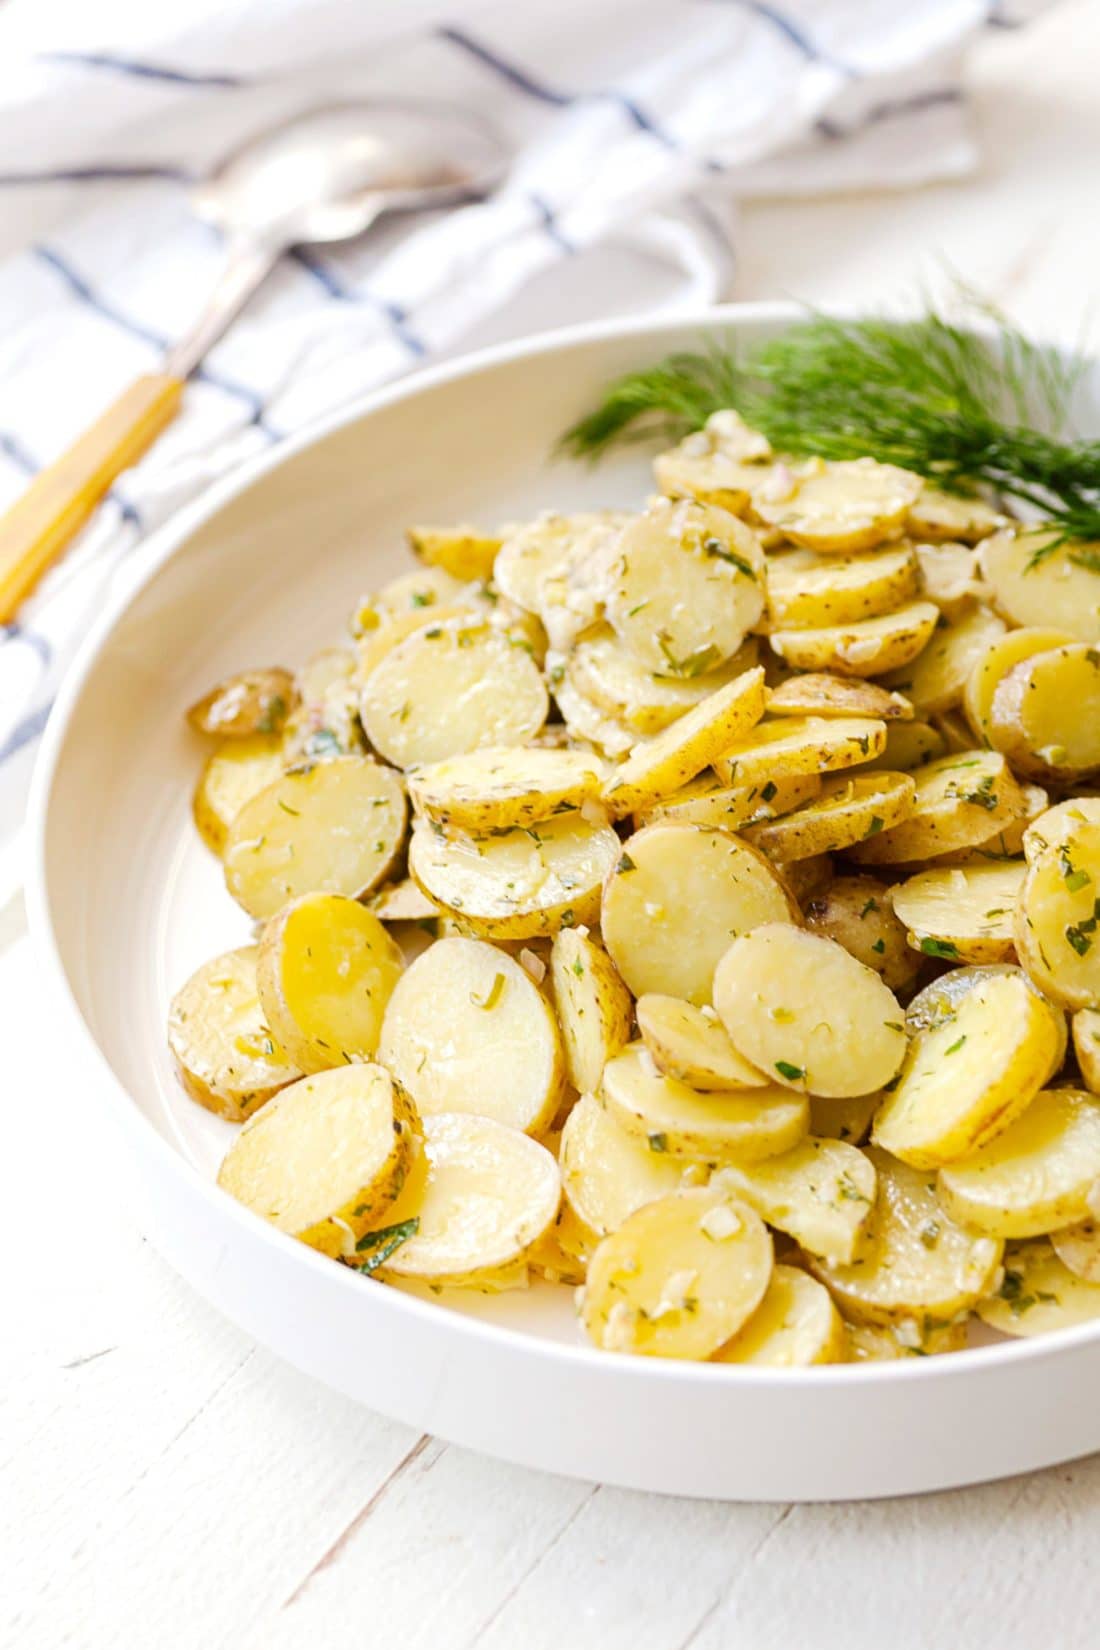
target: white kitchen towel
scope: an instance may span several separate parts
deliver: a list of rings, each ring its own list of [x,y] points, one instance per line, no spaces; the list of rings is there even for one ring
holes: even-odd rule
[[[33,753],[68,660],[148,533],[216,477],[342,402],[486,335],[643,308],[696,305],[729,296],[734,276],[737,200],[765,193],[810,193],[963,175],[975,164],[961,71],[976,32],[1023,21],[989,0],[407,0],[192,0],[168,6],[118,0],[77,7],[44,0],[6,0],[0,18],[0,501],[4,509],[134,375],[156,365],[164,347],[186,329],[219,269],[219,241],[188,212],[188,186],[246,135],[327,99],[413,98],[463,104],[494,123],[515,154],[507,179],[490,201],[431,218],[385,224],[358,244],[289,256],[189,386],[184,414],[119,482],[97,516],[0,639],[0,901],[19,877],[19,833]]]

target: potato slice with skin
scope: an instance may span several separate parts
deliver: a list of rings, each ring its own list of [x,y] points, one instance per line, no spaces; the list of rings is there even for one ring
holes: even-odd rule
[[[772,862],[777,875],[788,891],[799,905],[821,893],[831,884],[835,873],[834,861],[829,854],[818,854],[801,860]]]
[[[1054,1015],[1048,1005],[1015,973],[1003,973],[982,979],[961,999],[952,1018],[916,1036],[898,1082],[877,1111],[873,1134],[874,1142],[917,1169],[933,1169],[963,1159],[1007,1129],[1034,1098],[1047,1078],[1059,1041]]]
[[[646,1140],[654,1153],[718,1162],[733,1157],[744,1164],[787,1151],[805,1135],[808,1127],[808,1108],[805,1099],[775,1085],[740,1093],[725,1091],[700,1092],[660,1073],[644,1044],[635,1043],[609,1061],[603,1073],[602,1096],[613,1118],[628,1132]]]
[[[358,661],[356,674],[360,691],[372,673],[402,642],[415,633],[429,628],[434,629],[453,620],[468,624],[470,620],[468,609],[456,604],[439,604],[418,608],[386,618],[376,627],[366,632],[359,644]]]
[[[1023,834],[1022,849],[1029,864],[1035,863],[1048,848],[1056,849],[1063,843],[1069,841],[1081,826],[1087,824],[1100,824],[1100,795],[1071,797],[1037,815],[1028,825]]]
[[[797,920],[797,907],[773,869],[758,851],[724,831],[660,822],[628,837],[609,874],[604,893],[601,922],[604,942],[623,979],[636,998],[648,993],[671,995],[699,1005],[709,1001],[714,970],[733,936],[766,921]]]
[[[289,904],[266,925],[259,948],[257,983],[263,1011],[275,1037],[302,1072],[309,1074],[373,1056],[377,1048],[385,1006],[403,970],[402,954],[376,915],[357,902],[337,894],[307,894]]]
[[[569,1081],[581,1093],[597,1088],[607,1060],[624,1048],[631,1037],[632,999],[605,949],[584,929],[564,928],[555,936],[551,953],[550,972]]]
[[[1100,1284],[1100,1226],[1095,1218],[1091,1218],[1053,1232],[1050,1237],[1052,1247],[1057,1257],[1073,1276],[1089,1284]]]
[[[887,722],[913,719],[913,705],[902,695],[858,678],[841,677],[822,673],[811,673],[790,678],[768,693],[767,709],[769,716],[870,717]]]
[[[767,607],[769,620],[775,628],[792,629],[844,625],[890,613],[918,595],[920,578],[917,559],[911,545],[901,545],[875,553],[855,556],[821,555],[809,550],[794,550],[769,557],[767,564]]]
[[[598,795],[603,781],[602,763],[590,754],[571,750],[543,750],[509,746],[485,748],[411,770],[408,780],[409,796],[417,812],[448,826],[476,831],[527,826],[580,806]]]
[[[620,856],[619,840],[611,828],[588,824],[579,813],[563,814],[532,827],[487,836],[443,835],[423,823],[414,828],[409,849],[409,871],[425,895],[469,933],[500,940],[527,939],[598,920],[602,884]]]
[[[586,564],[598,563],[598,581],[603,582],[609,562],[605,554],[620,529],[631,518],[623,512],[581,512],[565,515],[549,511],[509,533],[494,562],[493,579],[501,594],[519,607],[546,619],[550,608],[565,609],[570,598],[582,594],[570,590],[570,571],[580,562]],[[580,604],[584,611],[572,616],[591,622],[600,604],[589,595]]]
[[[284,728],[284,765],[288,770],[345,755],[366,753],[366,744],[359,716],[359,698],[354,656],[348,649],[328,648],[313,655],[299,671],[296,678],[300,700]]]
[[[609,759],[618,759],[628,754],[637,742],[635,733],[615,717],[607,714],[576,687],[572,657],[566,660],[555,654],[547,654],[547,674],[555,701],[571,737],[588,742]]]
[[[845,1326],[826,1288],[797,1267],[776,1264],[762,1302],[743,1329],[713,1355],[713,1362],[761,1365],[771,1367],[799,1367],[847,1361],[848,1337]]]
[[[962,963],[982,964],[1009,961],[1014,957],[1015,906],[1027,868],[1022,860],[1007,864],[978,865],[929,871],[912,877],[889,891],[895,913],[908,931],[908,941],[914,950]]]
[[[836,878],[804,904],[805,924],[810,931],[839,944],[860,962],[880,975],[888,987],[895,992],[909,989],[915,981],[920,964],[908,946],[905,929],[894,914],[886,885],[869,876],[843,876]]]
[[[437,941],[414,960],[398,981],[386,1005],[377,1057],[412,1099],[423,1116],[462,1112],[486,1117],[532,1134],[548,1127],[561,1097],[564,1073],[557,1025],[547,1000],[518,962],[485,942],[453,937]]]
[[[764,710],[764,672],[759,666],[720,688],[661,733],[635,747],[625,761],[611,774],[604,787],[602,799],[614,817],[620,818],[649,804],[688,782],[749,731],[760,719]]]
[[[1086,1086],[1093,1094],[1100,1094],[1100,1010],[1085,1008],[1074,1014],[1072,1020],[1072,1032],[1074,1049],[1080,1070]]]
[[[607,619],[624,644],[653,673],[691,678],[713,669],[735,654],[764,611],[764,554],[752,529],[727,512],[690,501],[657,500],[622,531],[605,608]]]
[[[753,498],[755,508],[763,521],[782,530],[792,542],[819,551],[853,551],[871,548],[899,534],[909,510],[919,496],[923,481],[912,473],[865,457],[858,460],[809,464],[786,496]]]
[[[239,673],[218,684],[188,709],[186,715],[188,723],[199,732],[223,738],[279,734],[296,703],[298,695],[292,675],[285,669],[275,667]]]
[[[370,674],[362,689],[360,713],[371,744],[387,760],[400,767],[432,762],[487,746],[522,743],[542,726],[549,708],[546,689],[537,666],[526,651],[486,624],[449,621],[418,630],[398,645]]]
[[[771,476],[771,448],[765,437],[746,426],[735,411],[725,410],[711,415],[703,429],[691,432],[677,445],[654,459],[655,478],[661,491],[672,498],[689,497],[743,516],[751,503],[752,494]]]
[[[998,1289],[976,1304],[978,1316],[990,1327],[1006,1335],[1029,1337],[1075,1326],[1100,1317],[1100,1285],[1084,1281],[1067,1267],[1054,1250],[1049,1239],[1039,1238],[1021,1244],[1006,1255],[1002,1280]]]
[[[835,1140],[808,1136],[788,1152],[757,1164],[724,1166],[710,1183],[726,1185],[759,1213],[768,1224],[790,1235],[806,1253],[843,1265],[852,1261],[858,1252],[875,1199],[876,1177],[872,1161],[857,1147]]]
[[[735,1092],[766,1087],[769,1080],[734,1049],[713,1008],[697,1006],[678,998],[654,993],[640,997],[636,1005],[638,1030],[659,1072],[698,1090]]]
[[[934,1177],[895,1160],[888,1153],[871,1147],[866,1154],[876,1173],[877,1191],[865,1248],[853,1263],[844,1266],[811,1258],[811,1270],[825,1284],[847,1317],[872,1323],[901,1326],[907,1331],[912,1320],[914,1346],[920,1346],[922,1334],[945,1327],[945,1321],[974,1306],[990,1290],[999,1267],[1004,1246],[999,1240],[976,1234],[956,1224],[938,1203]]]
[[[755,821],[779,817],[820,794],[821,780],[817,774],[785,776],[759,784],[743,786],[723,786],[714,773],[704,773],[641,811],[634,819],[637,827],[662,821],[700,825],[736,831]]]
[[[771,857],[784,861],[803,859],[821,853],[843,850],[898,823],[911,812],[916,785],[911,775],[883,772],[870,775],[842,774],[824,781],[819,798],[774,821],[744,826],[744,837]]]
[[[1031,531],[997,533],[983,542],[979,553],[983,574],[992,589],[995,606],[1013,625],[1055,627],[1088,644],[1100,642],[1100,571],[1096,571],[1100,546],[1071,542],[1059,544],[1056,533],[1039,529]]]
[[[1028,777],[1064,785],[1086,781],[1100,773],[1100,649],[1081,643],[1074,643],[1035,655],[1017,665],[1002,678],[995,689],[990,717],[990,732],[992,743],[1008,757],[1016,771]]]
[[[449,527],[420,526],[408,528],[406,535],[410,549],[424,564],[440,567],[460,580],[488,580],[491,576],[495,559],[503,541],[500,536],[486,533],[473,526],[460,525]]]
[[[437,566],[417,568],[390,581],[360,605],[352,620],[353,635],[376,627],[382,617],[392,617],[414,610],[454,603],[474,607],[478,605],[476,587],[458,579],[442,568]]]
[[[751,732],[712,763],[723,785],[743,787],[777,782],[782,777],[824,773],[859,765],[881,753],[886,743],[886,724],[874,718],[792,717],[760,722]]]
[[[958,540],[968,544],[973,544],[1006,526],[1006,519],[980,498],[945,492],[925,480],[915,501],[908,510],[908,527],[915,535],[935,541]]]
[[[836,942],[782,923],[767,923],[735,940],[717,966],[714,979],[714,1005],[736,1049],[773,1080],[800,1092],[842,1097],[865,1094],[887,1085],[901,1066],[907,1047],[903,1011],[879,975],[863,965]]]
[[[438,908],[424,896],[410,877],[381,886],[368,898],[368,907],[383,923],[400,922],[431,923],[438,915]]]
[[[1021,792],[1002,755],[994,752],[970,751],[951,755],[929,763],[914,774],[916,789],[911,815],[897,825],[853,846],[852,858],[865,865],[904,863],[986,842],[992,834],[1021,816],[1025,807]]]
[[[969,545],[955,542],[918,543],[914,547],[920,570],[920,593],[935,604],[949,621],[960,620],[973,609],[975,600],[985,593],[975,552]]]
[[[571,1111],[562,1131],[560,1154],[561,1171],[567,1203],[583,1226],[601,1238],[618,1229],[636,1209],[681,1187],[696,1171],[694,1165],[678,1156],[652,1150],[646,1139],[623,1128],[598,1096],[584,1093]]]
[[[656,735],[712,693],[758,663],[759,641],[750,635],[734,655],[717,669],[693,678],[679,678],[649,671],[613,632],[607,629],[580,638],[569,655],[569,668],[576,687],[606,713],[621,721],[641,737]]]
[[[882,1096],[879,1091],[865,1096],[830,1098],[810,1096],[810,1134],[816,1137],[844,1142],[855,1145],[862,1143],[868,1135],[873,1117]]]
[[[417,1221],[417,1228],[377,1272],[384,1279],[416,1280],[440,1286],[494,1289],[521,1286],[526,1280],[526,1261],[555,1223],[562,1195],[557,1162],[545,1147],[518,1130],[486,1116],[463,1113],[438,1113],[423,1120],[423,1151],[399,1201],[389,1210],[389,1222]]]
[[[1007,1129],[971,1156],[939,1170],[938,1192],[949,1213],[959,1222],[997,1237],[1017,1238],[1041,1235],[1086,1218],[1090,1211],[1089,1198],[1100,1178],[1100,1105],[1090,1095],[1068,1087],[1041,1091]]]
[[[256,1213],[309,1246],[333,1257],[354,1254],[355,1243],[388,1211],[406,1181],[419,1123],[410,1103],[379,1065],[358,1064],[301,1078],[248,1121],[228,1151],[218,1174],[218,1185]]]
[[[863,771],[914,771],[943,755],[947,745],[939,730],[922,721],[889,721],[886,725],[885,743],[879,755],[869,761],[860,764]]]
[[[1016,946],[1021,961],[1041,991],[1069,1010],[1100,1006],[1100,945],[1096,945],[1100,905],[1100,823],[1085,822],[1037,855],[1028,869],[1018,901],[1016,916]]]
[[[1006,629],[1004,621],[986,607],[976,606],[953,622],[939,625],[917,658],[900,670],[896,670],[884,678],[883,685],[902,693],[912,702],[918,715],[924,718],[951,710],[961,703],[971,675]]]
[[[846,624],[814,629],[772,630],[769,645],[790,667],[808,672],[829,671],[856,677],[878,676],[908,666],[927,647],[939,621],[939,610],[931,602],[916,600],[887,614]]]
[[[583,1285],[590,1256],[599,1239],[576,1215],[568,1203],[563,1200],[553,1224],[531,1248],[525,1258],[531,1272],[549,1282],[576,1287]]]
[[[1051,1015],[1055,1028],[1055,1046],[1044,1082],[1051,1081],[1064,1064],[1068,1042],[1068,1030],[1064,1013],[1046,998],[1042,994],[1020,967],[1010,964],[999,963],[961,967],[950,970],[926,986],[913,997],[906,1010],[906,1024],[911,1036],[944,1024],[953,1017],[964,997],[980,983],[995,976],[1008,974],[1022,980],[1040,999]]]
[[[173,997],[168,1019],[168,1042],[184,1087],[193,1100],[231,1122],[241,1122],[302,1073],[276,1044],[264,1016],[256,983],[257,947],[245,947],[215,958],[202,965]]]
[[[282,741],[278,736],[257,734],[247,738],[235,738],[226,741],[213,752],[205,764],[193,798],[193,816],[197,829],[211,851],[221,857],[230,826],[244,804],[279,778],[283,771]]]
[[[708,1358],[736,1334],[760,1305],[772,1274],[774,1249],[766,1227],[754,1212],[719,1189],[707,1188],[681,1190],[643,1206],[598,1245],[589,1266],[582,1306],[583,1325],[593,1342],[604,1350],[697,1360]]]
[[[1003,863],[1020,858],[1023,851],[1023,837],[1030,824],[1049,808],[1049,794],[1041,787],[1025,784],[1020,787],[1020,804],[1024,813],[979,843],[967,848],[929,857],[922,865],[923,869]],[[899,871],[906,867],[894,867]]]
[[[855,1363],[899,1360],[911,1357],[935,1356],[965,1350],[968,1343],[966,1321],[941,1322],[933,1317],[926,1323],[913,1318],[903,1318],[897,1324],[865,1323],[845,1321],[848,1345],[848,1361]]]
[[[991,717],[994,695],[1001,680],[1017,665],[1033,656],[1072,641],[1072,637],[1063,630],[1035,627],[1025,627],[1004,632],[992,640],[973,665],[963,691],[963,706],[970,726],[979,741],[990,746],[993,742]]]
[[[289,772],[243,805],[229,828],[223,858],[226,884],[233,897],[251,916],[266,919],[291,900],[308,893],[327,892],[356,897],[370,891],[387,874],[404,838],[406,805],[399,777],[390,769],[365,757],[344,755],[306,769]]]

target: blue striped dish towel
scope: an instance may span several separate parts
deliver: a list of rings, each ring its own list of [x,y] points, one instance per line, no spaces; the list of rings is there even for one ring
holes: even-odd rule
[[[597,315],[709,303],[733,292],[737,202],[747,197],[917,183],[966,173],[975,163],[962,84],[963,56],[978,30],[1016,23],[989,0],[580,0],[192,0],[182,7],[113,0],[66,10],[9,0],[0,21],[0,509],[187,326],[223,255],[215,236],[189,214],[188,187],[248,134],[327,100],[407,97],[463,104],[490,118],[515,151],[509,177],[492,200],[431,218],[385,224],[360,244],[289,256],[190,385],[184,413],[116,489],[13,626],[0,629],[0,903],[19,882],[21,824],[34,751],[68,660],[115,583],[128,573],[146,535],[217,477],[355,395],[474,342]]]

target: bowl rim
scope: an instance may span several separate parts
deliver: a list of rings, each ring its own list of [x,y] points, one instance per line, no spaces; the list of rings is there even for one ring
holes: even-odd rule
[[[84,638],[58,692],[36,760],[27,809],[28,859],[25,892],[29,931],[50,990],[63,1011],[64,1023],[102,1079],[94,1089],[138,1157],[152,1152],[167,1173],[216,1220],[272,1246],[273,1263],[326,1277],[333,1284],[341,1268],[227,1196],[157,1130],[115,1073],[78,1003],[63,960],[52,912],[47,859],[47,841],[54,787],[69,728],[88,678],[123,616],[162,570],[223,507],[298,454],[393,403],[432,393],[435,389],[521,359],[531,359],[566,348],[680,330],[686,333],[736,325],[763,326],[792,323],[807,310],[791,300],[709,305],[679,313],[596,320],[513,339],[407,375],[347,403],[230,471],[156,529],[138,554],[133,576],[122,581]],[[558,1341],[454,1311],[397,1290],[383,1289],[375,1301],[378,1309],[411,1314],[432,1325],[492,1347],[518,1351],[638,1382],[723,1382],[729,1387],[841,1387],[860,1382],[939,1382],[979,1371],[1061,1356],[1100,1338],[1100,1319],[1049,1333],[956,1352],[947,1358],[878,1361],[782,1369],[639,1357]],[[362,1294],[362,1279],[350,1273],[339,1281],[352,1301]],[[859,313],[851,307],[829,306],[827,313],[844,317]],[[980,321],[968,329],[989,335],[994,330]]]

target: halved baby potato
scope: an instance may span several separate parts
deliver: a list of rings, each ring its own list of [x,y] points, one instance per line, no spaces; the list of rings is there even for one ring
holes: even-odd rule
[[[903,695],[859,678],[837,676],[826,673],[810,673],[791,677],[768,692],[767,709],[769,716],[868,717],[888,722],[913,719],[913,706]]]
[[[407,529],[406,536],[410,549],[425,565],[441,567],[456,578],[464,581],[487,580],[492,574],[494,561],[503,541],[499,535],[486,533],[475,526],[465,524],[452,526],[414,526]]]
[[[240,1122],[301,1075],[301,1068],[276,1044],[264,1014],[257,986],[257,947],[249,946],[219,956],[202,965],[171,999],[167,1038],[184,1088],[201,1105],[232,1122]]]
[[[406,805],[400,778],[393,770],[363,756],[343,756],[287,773],[252,798],[236,814],[227,833],[223,861],[227,887],[234,898],[253,917],[267,919],[289,901],[307,893],[326,892],[356,897],[368,892],[385,877],[404,840]]]
[[[409,1101],[380,1066],[364,1062],[301,1078],[248,1120],[229,1149],[218,1173],[218,1184],[255,1213],[311,1247],[334,1257],[354,1254],[355,1245],[393,1204],[406,1180],[417,1136],[418,1121]]]
[[[1056,1002],[1071,1010],[1100,1006],[1100,838],[1100,823],[1085,822],[1060,835],[1060,840],[1038,853],[1027,870],[1017,905],[1015,937],[1019,958],[1039,988]]]
[[[191,726],[199,732],[223,738],[280,734],[297,701],[298,694],[292,674],[285,669],[274,667],[238,673],[219,683],[188,709],[186,716]]]
[[[661,1073],[643,1043],[635,1043],[607,1063],[600,1091],[612,1117],[628,1132],[647,1141],[652,1151],[676,1157],[715,1162],[733,1158],[740,1162],[751,1162],[787,1151],[805,1135],[808,1127],[808,1109],[805,1098],[774,1085],[736,1093],[729,1091],[699,1092]]]
[[[375,1055],[386,1005],[403,969],[402,953],[375,914],[344,895],[307,894],[292,902],[266,924],[259,949],[257,983],[264,1014],[275,1038],[302,1072],[310,1074]]]
[[[671,996],[653,993],[639,997],[636,1007],[638,1028],[646,1048],[661,1073],[698,1090],[735,1092],[767,1087],[768,1079],[740,1055],[730,1041],[713,1008],[702,1007]]]
[[[1012,668],[996,685],[989,720],[991,741],[1008,757],[1017,772],[1033,779],[1065,785],[1085,782],[1100,773],[1100,649],[1084,643],[1073,643],[1031,656]]]
[[[875,1199],[876,1179],[873,1163],[861,1149],[834,1139],[806,1137],[789,1151],[758,1163],[729,1165],[718,1170],[711,1183],[729,1186],[772,1226],[792,1237],[805,1252],[839,1264],[851,1263],[859,1250]]]
[[[701,701],[662,732],[635,746],[624,762],[610,774],[601,797],[613,816],[619,818],[645,807],[688,782],[741,739],[759,721],[765,709],[764,669],[757,667],[742,674]]]
[[[589,1265],[581,1310],[584,1328],[602,1350],[698,1360],[709,1358],[744,1326],[763,1300],[773,1269],[773,1240],[756,1213],[719,1188],[679,1190],[642,1207],[597,1246]]]
[[[903,693],[913,704],[918,716],[925,718],[952,710],[961,703],[970,677],[1006,629],[1004,621],[986,607],[975,606],[951,622],[939,625],[917,658],[900,670],[895,670],[884,679],[884,686]]]
[[[963,691],[963,708],[974,734],[983,744],[992,745],[992,711],[994,696],[1001,681],[1014,667],[1033,656],[1072,641],[1073,637],[1063,630],[1037,627],[1024,627],[1006,631],[992,639],[974,663]]]
[[[792,477],[788,494],[768,498],[759,493],[754,496],[754,506],[762,521],[781,530],[793,543],[818,551],[851,551],[869,549],[899,534],[911,508],[917,501],[923,484],[920,477],[894,466],[864,459],[807,465],[799,477]]]
[[[901,822],[912,809],[916,786],[912,776],[902,773],[877,772],[873,774],[843,773],[824,781],[818,798],[773,821],[744,826],[743,837],[774,859],[787,862],[823,853],[843,850]]]
[[[550,972],[569,1081],[581,1093],[596,1089],[607,1061],[630,1041],[632,1006],[630,994],[604,948],[585,929],[562,928],[554,938],[551,954]]]
[[[809,672],[829,671],[856,677],[879,676],[910,664],[927,647],[939,620],[939,610],[931,601],[915,600],[885,615],[816,629],[774,629],[770,636],[770,646],[791,668]]]
[[[917,558],[911,546],[903,545],[878,552],[856,556],[822,555],[803,549],[777,553],[767,561],[767,615],[774,628],[791,629],[844,625],[890,613],[917,595],[920,581]]]
[[[255,734],[249,737],[228,739],[211,754],[204,765],[193,799],[193,815],[197,829],[209,848],[220,857],[232,822],[245,804],[280,777],[284,770],[282,739],[276,735]]]
[[[973,544],[1006,526],[1006,519],[980,498],[970,495],[947,492],[924,480],[915,502],[908,509],[908,528],[917,536],[933,540],[958,540]]]
[[[1051,627],[1066,631],[1074,638],[1092,645],[1100,640],[1100,546],[1060,540],[1058,532],[1039,528],[1032,530],[1006,530],[984,540],[979,553],[983,574],[992,589],[995,606],[1013,625]]]
[[[605,628],[580,637],[569,654],[569,672],[578,689],[606,713],[620,720],[642,738],[657,734],[719,688],[758,663],[759,645],[757,638],[750,635],[735,654],[717,668],[695,677],[679,677],[650,671],[612,631]]]
[[[783,776],[758,784],[742,786],[723,786],[715,774],[705,772],[643,809],[634,818],[638,827],[663,821],[706,826],[739,832],[747,823],[779,817],[820,794],[821,780],[817,774]]]
[[[592,755],[573,750],[551,750],[511,746],[481,748],[414,769],[407,778],[410,798],[416,811],[449,827],[479,831],[524,827],[578,807],[599,795],[603,778],[602,763]]]
[[[799,1268],[776,1264],[762,1302],[742,1329],[713,1355],[713,1362],[792,1368],[847,1361],[849,1334],[826,1288]]]
[[[561,1096],[564,1072],[557,1026],[550,1005],[520,963],[488,943],[457,937],[438,940],[414,960],[397,982],[386,1006],[377,1057],[425,1116],[461,1112],[485,1116],[525,1132],[538,1133],[550,1124]]]
[[[973,1154],[940,1170],[938,1183],[941,1200],[956,1221],[1003,1239],[1038,1236],[1085,1219],[1090,1211],[1090,1197],[1100,1178],[1100,1104],[1090,1095],[1069,1087],[1041,1091],[1008,1128]]]
[[[990,1327],[1006,1335],[1029,1337],[1071,1327],[1100,1317],[1100,1285],[1084,1281],[1067,1267],[1046,1238],[1038,1238],[1015,1246],[1005,1257],[1002,1279],[998,1288],[977,1303],[978,1316]]]
[[[695,1172],[693,1164],[666,1152],[652,1149],[647,1139],[624,1129],[601,1099],[590,1093],[582,1095],[570,1112],[562,1132],[560,1151],[561,1174],[567,1203],[586,1229],[601,1237],[617,1230],[636,1209],[679,1188]]]
[[[1022,860],[1005,864],[971,865],[919,873],[889,891],[895,913],[908,930],[909,944],[921,953],[961,963],[983,964],[1010,961],[1014,955],[1015,908],[1027,869]]]
[[[952,754],[929,763],[914,774],[916,788],[911,812],[902,822],[852,847],[852,857],[860,864],[905,863],[983,843],[998,830],[1021,816],[1026,808],[1020,789],[1001,753],[975,750]]]
[[[777,782],[782,777],[824,773],[855,766],[878,756],[885,749],[887,734],[886,724],[877,718],[861,717],[790,716],[760,722],[712,763],[723,785],[743,787]]]
[[[812,932],[839,944],[860,962],[880,975],[888,987],[894,992],[908,990],[915,981],[920,965],[908,943],[905,929],[894,913],[886,886],[869,875],[836,877],[804,903],[805,926]]]

